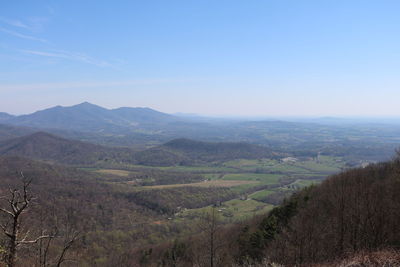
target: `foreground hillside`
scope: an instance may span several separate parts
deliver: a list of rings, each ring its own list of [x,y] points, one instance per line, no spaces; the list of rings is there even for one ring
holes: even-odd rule
[[[135,232],[139,231],[145,235],[152,231],[150,227],[146,227],[143,223],[157,220],[158,215],[151,211],[130,201],[112,186],[99,182],[100,175],[77,170],[73,168],[47,164],[15,157],[0,157],[0,208],[9,209],[10,194],[14,189],[21,193],[23,182],[20,172],[31,181],[28,190],[28,195],[33,197],[33,199],[21,216],[20,240],[25,236],[26,240],[35,240],[38,236],[47,235],[52,236],[35,243],[22,245],[18,249],[17,262],[16,266],[45,266],[40,264],[45,258],[50,266],[56,266],[55,262],[61,257],[64,248],[68,244],[68,249],[64,255],[66,259],[73,259],[74,264],[64,263],[60,266],[94,266],[87,263],[106,258],[108,262],[117,261],[112,255],[123,242],[134,244],[142,241],[143,237]],[[11,224],[8,214],[0,212],[0,224],[9,231]],[[2,248],[7,248],[9,240],[1,229],[0,244]],[[113,239],[123,232],[126,238],[117,240]],[[0,254],[3,261],[6,250],[2,249]]]
[[[303,191],[290,199],[286,205],[274,212],[261,223],[258,232],[262,234],[268,257],[272,260],[286,264],[304,264],[334,260],[348,254],[366,250],[370,251],[385,248],[399,248],[400,242],[400,233],[398,223],[400,219],[400,157],[392,162],[383,163],[370,166],[364,169],[355,169],[334,176],[324,182],[319,186],[313,187]]]
[[[179,188],[153,189],[118,182],[121,177],[107,173],[90,172],[60,165],[45,163],[18,157],[9,156],[0,158],[0,209],[10,209],[9,200],[13,199],[12,192],[19,196],[23,196],[23,181],[31,181],[28,190],[28,196],[32,196],[32,201],[21,215],[21,221],[19,242],[26,236],[26,240],[33,241],[41,235],[48,236],[40,242],[33,242],[22,245],[18,249],[17,266],[46,266],[41,264],[45,257],[50,266],[54,266],[63,253],[63,249],[68,246],[65,257],[73,261],[64,263],[60,266],[115,266],[129,266],[128,262],[137,257],[131,252],[146,245],[160,243],[181,236],[187,236],[198,231],[191,220],[177,220],[172,222],[168,218],[178,206],[192,208],[204,207],[216,202],[235,197],[235,193],[226,188],[216,187],[212,188],[183,186]],[[142,180],[146,184],[159,184],[181,181],[185,182],[196,181],[202,177],[191,174],[140,170],[134,172],[135,177],[152,179],[148,181]],[[12,228],[9,213],[0,211],[0,246],[5,249],[0,250],[0,261],[5,260],[10,241],[4,231],[10,232]],[[20,177],[22,172],[25,179]]]

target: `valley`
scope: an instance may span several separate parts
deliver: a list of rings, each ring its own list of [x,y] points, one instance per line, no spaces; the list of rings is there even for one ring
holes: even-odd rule
[[[258,221],[291,200],[297,193],[317,188],[329,176],[347,172],[355,167],[362,168],[389,158],[400,143],[396,137],[398,125],[384,126],[380,132],[366,130],[365,125],[357,125],[340,128],[330,125],[276,121],[253,122],[245,121],[209,120],[193,121],[164,114],[148,109],[121,109],[109,110],[87,103],[70,107],[57,107],[21,117],[4,116],[0,130],[0,190],[5,193],[8,187],[20,187],[19,172],[32,179],[32,193],[40,199],[38,206],[31,211],[34,215],[30,221],[37,234],[42,223],[37,218],[46,218],[42,228],[52,229],[55,223],[50,217],[73,226],[74,231],[82,233],[76,246],[69,253],[73,258],[78,258],[82,266],[88,266],[95,261],[98,266],[106,266],[126,254],[126,262],[146,259],[146,248],[157,250],[174,242],[191,238],[204,238],[204,220],[215,213],[220,229],[231,229]],[[51,253],[56,255],[62,246],[62,239],[68,236],[59,235],[56,240]],[[74,121],[67,128],[56,119],[61,118]],[[146,133],[146,139],[137,138],[137,132]],[[135,142],[120,143],[121,138]],[[35,252],[30,250],[26,251],[26,255]]]
[[[263,158],[255,160],[239,159],[193,166],[161,166],[127,165],[122,169],[102,169],[92,168],[82,169],[92,172],[115,176],[115,178],[107,177],[103,181],[113,185],[122,187],[133,192],[138,192],[150,190],[158,190],[162,195],[164,189],[194,187],[206,188],[213,187],[227,188],[232,194],[232,199],[222,202],[218,200],[212,204],[227,210],[221,214],[231,222],[246,219],[257,214],[264,213],[273,206],[278,204],[293,193],[307,186],[320,183],[325,177],[343,170],[347,167],[342,159],[328,156],[321,156],[317,158],[283,158],[279,160]],[[199,219],[209,206],[191,209],[183,202],[164,216],[170,220]],[[166,172],[171,174],[178,173],[184,177],[191,175],[198,177],[190,183],[186,183],[187,179],[181,182],[173,183],[158,178],[158,171]],[[164,203],[157,203],[157,207],[162,206]],[[141,175],[144,170],[147,174],[145,176]],[[169,194],[168,189],[164,194]],[[175,197],[171,194],[170,198]]]

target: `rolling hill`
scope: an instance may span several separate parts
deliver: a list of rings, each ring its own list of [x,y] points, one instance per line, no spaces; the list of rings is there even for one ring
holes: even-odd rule
[[[0,155],[13,156],[17,156],[39,160],[51,161],[63,164],[68,164],[84,166],[90,165],[127,163],[154,166],[193,165],[200,163],[238,159],[251,159],[279,157],[281,155],[265,147],[251,144],[243,143],[204,142],[187,139],[176,139],[159,146],[140,151],[135,151],[129,148],[113,147],[108,147],[90,143],[63,138],[46,132],[36,132],[32,134],[6,140],[0,142]]]
[[[175,139],[166,143],[165,144],[136,153],[136,159],[139,164],[158,166],[183,165],[191,165],[199,163],[218,161],[224,161],[238,159],[248,159],[271,158],[275,158],[283,155],[266,147],[242,142],[205,142],[182,138],[179,139]]]
[[[23,136],[26,135],[34,133],[35,131],[34,129],[27,127],[21,127],[10,125],[0,124],[0,142],[5,140]]]
[[[94,164],[98,162],[103,162],[112,161],[110,162],[120,161],[129,162],[133,160],[134,151],[124,148],[111,148],[84,142],[66,139],[44,132],[37,132],[33,134],[0,142],[0,155],[13,156],[18,156],[33,159],[51,161],[66,164],[83,165]]]

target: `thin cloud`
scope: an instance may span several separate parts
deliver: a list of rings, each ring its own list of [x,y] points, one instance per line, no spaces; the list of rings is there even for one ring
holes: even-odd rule
[[[4,17],[0,17],[0,21],[11,26],[27,29],[31,29],[31,27],[30,27],[26,24],[18,20],[10,19]]]
[[[24,84],[4,85],[0,85],[0,91],[35,90],[48,90],[67,89],[80,88],[78,89],[87,88],[106,88],[110,87],[114,88],[116,87],[133,86],[142,85],[157,84],[176,83],[187,82],[188,80],[184,79],[180,80],[180,79],[151,79],[147,80],[141,80],[119,81],[93,82],[72,82],[50,83],[46,83]]]
[[[0,27],[0,31],[7,34],[20,38],[30,40],[37,41],[45,43],[47,43],[47,40],[40,38],[39,38],[32,36],[23,34]]]
[[[49,20],[49,18],[45,17],[32,17],[26,18],[24,22],[20,21],[22,20],[11,19],[4,17],[0,16],[0,22],[7,25],[7,26],[16,27],[24,30],[28,30],[31,32],[37,32],[42,31],[44,26]]]
[[[30,17],[29,19],[28,17],[26,21],[30,23],[27,24],[30,30],[34,32],[38,32],[42,31],[45,25],[49,20],[49,18],[45,17]]]
[[[61,51],[49,52],[44,51],[26,50],[20,50],[20,52],[22,52],[26,54],[55,58],[67,59],[68,60],[76,61],[93,65],[101,67],[112,67],[112,64],[109,63],[105,61],[96,59],[89,56],[85,54],[65,51]]]

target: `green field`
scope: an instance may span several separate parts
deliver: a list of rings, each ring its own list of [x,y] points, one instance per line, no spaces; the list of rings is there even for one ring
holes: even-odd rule
[[[247,173],[235,173],[231,174],[228,174],[224,175],[222,179],[227,180],[243,180],[258,181],[267,184],[274,184],[279,182],[279,179],[283,177],[283,175],[273,174],[267,174]]]
[[[266,197],[267,196],[273,193],[275,191],[271,190],[259,190],[261,191],[257,191],[249,195],[249,198],[256,200],[259,200]]]
[[[231,222],[243,220],[259,214],[265,214],[273,208],[273,205],[265,203],[250,199],[243,200],[237,199],[224,202],[221,206],[214,207],[220,216],[220,220],[227,222]],[[209,212],[212,207],[208,206],[207,207],[196,209],[190,209],[183,211],[176,215],[178,220],[186,218],[196,218],[201,217],[204,213]]]
[[[301,188],[318,183],[326,176],[340,171],[345,165],[342,159],[326,156],[321,156],[317,159],[303,158],[286,160],[264,159],[253,160],[241,159],[222,162],[217,162],[196,166],[175,166],[163,167],[159,166],[127,165],[123,170],[89,169],[105,176],[112,175],[127,179],[114,182],[126,192],[130,191],[135,192],[152,189],[161,190],[175,188],[196,187],[224,187],[233,192],[238,198],[223,202],[221,206],[217,207],[218,212],[225,221],[238,220],[259,214],[268,212],[276,201]],[[140,186],[133,180],[127,180],[135,174],[145,171],[150,175],[153,170],[158,171],[201,175],[205,180],[190,183],[184,182],[180,183],[156,184],[149,186]],[[173,220],[183,220],[194,219],[211,207],[207,206],[202,208],[180,211]],[[105,178],[108,183],[111,181]]]

